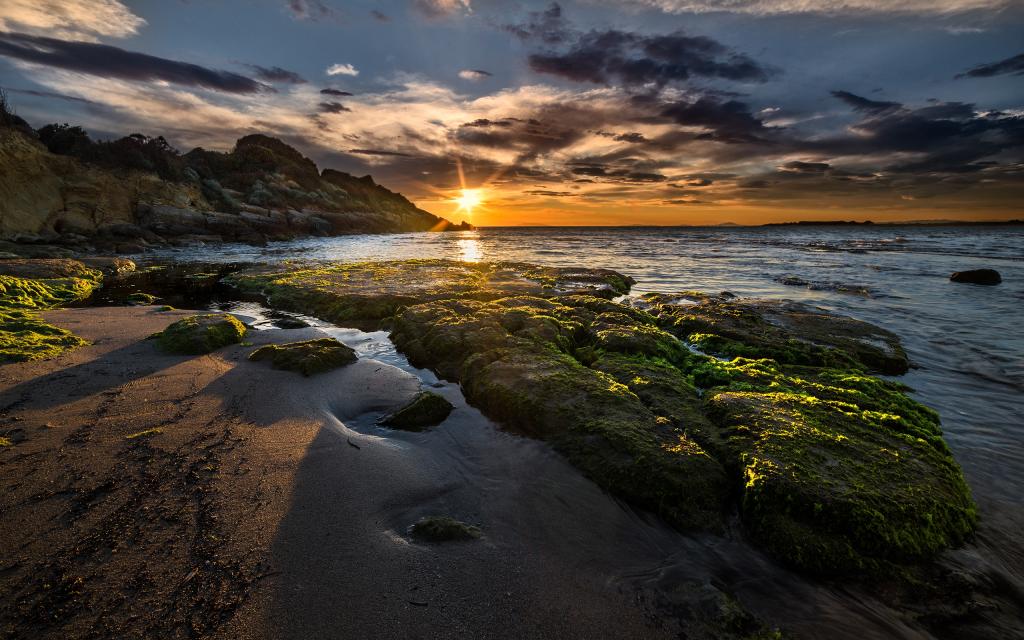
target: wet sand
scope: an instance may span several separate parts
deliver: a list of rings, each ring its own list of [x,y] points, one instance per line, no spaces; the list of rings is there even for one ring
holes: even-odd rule
[[[629,570],[628,546],[636,544],[638,514],[604,495],[541,444],[498,432],[451,388],[440,390],[458,404],[441,428],[422,434],[382,435],[371,419],[404,403],[418,391],[422,381],[407,371],[369,358],[311,379],[245,360],[253,346],[234,346],[200,357],[163,355],[145,337],[190,312],[157,312],[155,307],[60,309],[45,317],[94,343],[53,360],[0,366],[0,432],[15,443],[0,450],[0,535],[5,549],[0,565],[0,633],[11,638],[164,637],[278,638],[428,638],[461,637],[577,638],[668,637],[679,632],[673,621],[657,615],[609,573],[607,560],[591,564],[588,540],[597,537],[605,550],[624,540],[620,571]],[[482,540],[435,545],[414,543],[405,532],[420,516],[447,514],[484,527]],[[317,328],[250,332],[252,345],[322,336]],[[658,524],[640,526],[643,543],[659,549],[676,535]],[[459,439],[474,439],[475,460],[457,455]]]

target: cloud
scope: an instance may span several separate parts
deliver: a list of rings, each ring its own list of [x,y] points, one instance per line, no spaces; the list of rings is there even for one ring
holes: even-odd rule
[[[889,0],[676,0],[590,0],[595,3],[656,9],[669,13],[699,13],[722,12],[762,15],[808,13],[831,14],[855,14],[892,13],[944,15],[979,10],[996,10],[1009,6],[1011,0],[900,0],[896,2]]]
[[[343,97],[353,96],[353,94],[349,92],[332,88],[325,88],[320,90],[319,94]]]
[[[359,75],[359,71],[351,64],[346,64],[338,63],[332,65],[326,69],[327,75],[332,76],[338,75],[357,76]]]
[[[0,4],[0,31],[15,32],[84,41],[95,41],[100,37],[127,37],[135,34],[146,24],[145,20],[135,14],[118,0],[3,0]]]
[[[760,141],[768,130],[760,119],[753,115],[747,105],[735,100],[722,102],[710,97],[702,97],[693,102],[677,102],[669,105],[661,111],[662,115],[681,125],[692,127],[703,127],[709,131],[700,135],[701,139],[730,143]]]
[[[97,76],[136,81],[162,81],[232,93],[255,93],[273,90],[266,85],[244,76],[234,73],[130,51],[108,45],[76,41],[66,41],[53,38],[16,33],[0,33],[0,55],[24,62],[58,68]]]
[[[370,15],[376,20],[382,22],[388,22],[392,19],[388,15],[378,10],[374,9],[375,10],[371,10]]]
[[[332,113],[351,112],[351,109],[338,102],[321,102],[318,106],[320,111],[323,113]]]
[[[991,77],[1001,75],[1024,75],[1024,54],[1020,54],[997,62],[977,66],[963,73],[956,76],[957,78],[968,77],[976,78],[983,77]]]
[[[337,17],[336,11],[320,0],[288,0],[287,7],[294,18],[301,20],[317,21]]]
[[[252,70],[256,78],[266,82],[293,84],[303,84],[307,82],[300,74],[277,66],[271,67],[265,67],[253,64],[245,64],[245,66]]]
[[[479,81],[492,76],[493,74],[487,71],[478,69],[463,69],[458,72],[458,76],[463,79],[473,81]]]
[[[349,149],[348,153],[353,154],[374,156],[393,157],[415,157],[410,154],[390,150],[372,149]]]
[[[834,90],[830,94],[846,103],[857,111],[878,113],[901,107],[900,103],[884,101],[874,101],[843,90]]]
[[[431,19],[436,19],[448,17],[460,13],[471,12],[471,0],[413,0],[412,5],[414,9],[424,16]]]
[[[76,96],[72,96],[54,92],[43,91],[26,89],[8,88],[7,91],[24,95],[28,95],[37,97],[57,99],[70,102],[75,102],[92,105],[97,105],[97,102]]]
[[[761,82],[773,75],[774,71],[751,58],[705,36],[691,36],[679,31],[664,35],[648,35],[613,29],[579,32],[568,24],[559,5],[553,3],[545,12],[532,12],[524,23],[506,25],[505,29],[524,40],[538,42],[552,48],[529,56],[529,65],[535,72],[559,76],[573,81],[606,84],[620,83],[629,86],[653,84],[660,87],[689,80],[696,77]]]

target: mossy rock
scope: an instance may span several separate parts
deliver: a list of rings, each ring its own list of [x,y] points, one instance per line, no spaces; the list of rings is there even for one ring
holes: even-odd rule
[[[742,300],[693,292],[682,294],[646,294],[642,300],[662,326],[704,352],[727,358],[770,358],[782,364],[845,368],[856,367],[891,375],[901,375],[909,369],[909,362],[897,336],[881,328],[862,321],[830,314],[798,303]]]
[[[968,538],[976,522],[975,508],[959,468],[944,441],[937,414],[909,397],[905,386],[869,374],[905,372],[909,362],[896,336],[878,327],[794,304],[743,300],[694,292],[647,295],[634,306],[614,302],[610,297],[631,283],[610,273],[532,268],[527,265],[413,261],[326,266],[289,273],[261,271],[240,274],[236,281],[243,289],[265,293],[271,305],[328,319],[353,318],[389,322],[392,340],[415,366],[432,368],[440,376],[460,383],[468,401],[504,426],[548,442],[597,484],[636,505],[654,511],[678,527],[719,530],[736,502],[750,538],[788,564],[814,573],[885,571],[924,561]]]
[[[232,315],[224,313],[189,316],[173,323],[164,330],[154,335],[158,345],[165,352],[184,355],[199,355],[209,353],[227,345],[240,343],[246,333],[246,327]]]
[[[7,261],[21,265],[18,270],[28,272],[29,268],[42,269],[44,274],[73,272],[91,276],[90,278],[66,277],[43,279],[24,278],[0,274],[0,362],[15,362],[51,358],[88,342],[67,331],[46,322],[36,312],[57,307],[88,298],[100,284],[101,275],[74,261]]]
[[[353,363],[358,359],[354,350],[331,337],[311,340],[277,345],[268,345],[258,348],[249,355],[249,359],[255,361],[269,360],[274,368],[298,372],[307,376],[332,370]]]
[[[409,532],[412,537],[425,541],[435,543],[472,540],[481,537],[482,533],[478,527],[464,523],[448,516],[429,516],[421,519],[410,527]]]
[[[444,398],[427,390],[419,393],[407,404],[398,410],[382,418],[379,423],[384,426],[411,431],[421,431],[429,427],[437,425],[444,421],[453,410],[453,406]]]
[[[138,306],[151,305],[160,298],[154,295],[142,292],[136,292],[127,296],[126,301],[129,305],[136,305]]]

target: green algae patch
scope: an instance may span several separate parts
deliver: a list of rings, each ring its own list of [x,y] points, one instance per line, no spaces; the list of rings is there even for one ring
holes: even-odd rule
[[[125,437],[126,440],[133,440],[147,437],[163,433],[163,431],[160,427],[146,430],[127,435]]]
[[[5,437],[0,437],[0,447],[8,447],[13,446],[14,443],[9,439]]]
[[[434,543],[472,540],[481,537],[482,533],[478,527],[470,525],[447,516],[428,516],[419,520],[410,527],[409,532],[412,537],[425,541]]]
[[[251,361],[269,361],[274,368],[298,372],[307,376],[332,370],[355,362],[357,358],[355,351],[349,347],[330,337],[312,340],[275,345],[268,345],[258,348],[249,355]]]
[[[686,294],[646,294],[641,301],[658,317],[662,326],[702,351],[727,358],[770,358],[782,364],[845,368],[860,368],[898,376],[908,370],[909,362],[897,336],[881,328],[858,320],[833,315],[797,303],[764,301],[748,301],[690,292]]]
[[[126,301],[129,305],[136,305],[138,306],[151,305],[160,298],[151,294],[140,292],[136,292],[127,296]]]
[[[241,342],[246,333],[246,327],[234,317],[229,314],[222,313],[189,316],[173,323],[164,330],[153,336],[160,348],[169,353],[185,355],[199,355],[209,353],[222,347]]]
[[[517,264],[417,261],[320,266],[288,272],[253,270],[229,276],[236,288],[264,295],[271,305],[343,323],[389,324],[393,341],[414,366],[431,368],[444,378],[460,383],[468,401],[508,428],[546,441],[599,486],[684,528],[722,530],[726,514],[737,508],[749,537],[785,563],[813,573],[893,572],[965,542],[978,519],[970,492],[942,436],[937,413],[908,397],[909,388],[871,373],[902,374],[910,365],[897,337],[877,326],[800,305],[685,292],[642,296],[633,306],[611,300],[633,283],[626,277],[599,270],[554,270]]]
[[[421,431],[429,427],[437,425],[444,421],[453,410],[453,406],[446,399],[432,392],[425,391],[419,393],[408,403],[398,410],[382,418],[378,424],[394,428],[412,431]]]
[[[177,310],[173,306],[169,305],[162,305],[155,310],[158,312],[168,312]]]
[[[26,273],[38,273],[46,275],[73,273],[90,277],[86,278],[74,276],[36,279],[0,274],[0,362],[15,362],[51,358],[88,342],[67,331],[44,321],[38,312],[82,300],[89,297],[100,284],[101,274],[73,261],[44,261],[38,266],[35,261],[4,261],[10,263],[3,269],[9,272]]]
[[[281,271],[275,268],[251,269],[228,275],[223,281],[244,293],[262,295],[273,307],[318,317],[332,322],[374,328],[407,306],[441,299],[466,299],[487,300],[514,295],[553,295],[583,292],[608,298],[628,292],[632,280],[613,271],[600,269],[589,270],[543,267],[518,263],[479,263],[429,259],[400,261],[349,263],[307,266]]]

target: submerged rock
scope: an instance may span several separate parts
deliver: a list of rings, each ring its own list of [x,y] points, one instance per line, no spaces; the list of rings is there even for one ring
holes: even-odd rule
[[[390,427],[412,431],[420,431],[439,424],[445,420],[453,409],[452,405],[443,397],[428,391],[419,393],[407,404],[397,411],[382,418],[380,424]]]
[[[477,539],[483,534],[478,527],[464,523],[448,516],[429,516],[421,519],[412,525],[409,530],[410,534],[415,538],[430,542],[442,542]]]
[[[983,285],[996,285],[1002,282],[1001,276],[996,270],[990,269],[978,269],[958,272],[953,273],[950,277],[950,281],[961,283],[969,283]]]
[[[274,344],[261,347],[250,354],[249,359],[253,361],[269,360],[274,368],[295,371],[307,376],[332,370],[353,363],[358,359],[353,349],[332,338],[317,339],[278,345]]]
[[[184,318],[173,323],[164,330],[153,336],[161,349],[169,353],[188,355],[199,355],[209,353],[222,347],[241,342],[246,333],[246,327],[232,315],[224,313],[216,314],[195,315]]]
[[[243,290],[265,293],[271,304],[330,320],[388,322],[393,340],[415,366],[430,367],[441,376],[460,383],[468,401],[507,427],[547,441],[600,486],[685,528],[721,529],[734,503],[751,538],[786,563],[812,572],[889,571],[894,565],[916,564],[966,540],[976,522],[975,508],[959,467],[943,441],[937,414],[908,397],[906,387],[868,374],[906,372],[909,363],[897,337],[879,327],[796,304],[746,300],[693,292],[645,295],[634,307],[609,300],[628,289],[631,280],[614,272],[542,269],[523,265],[411,261],[322,267],[287,273],[250,270],[232,277]]]

